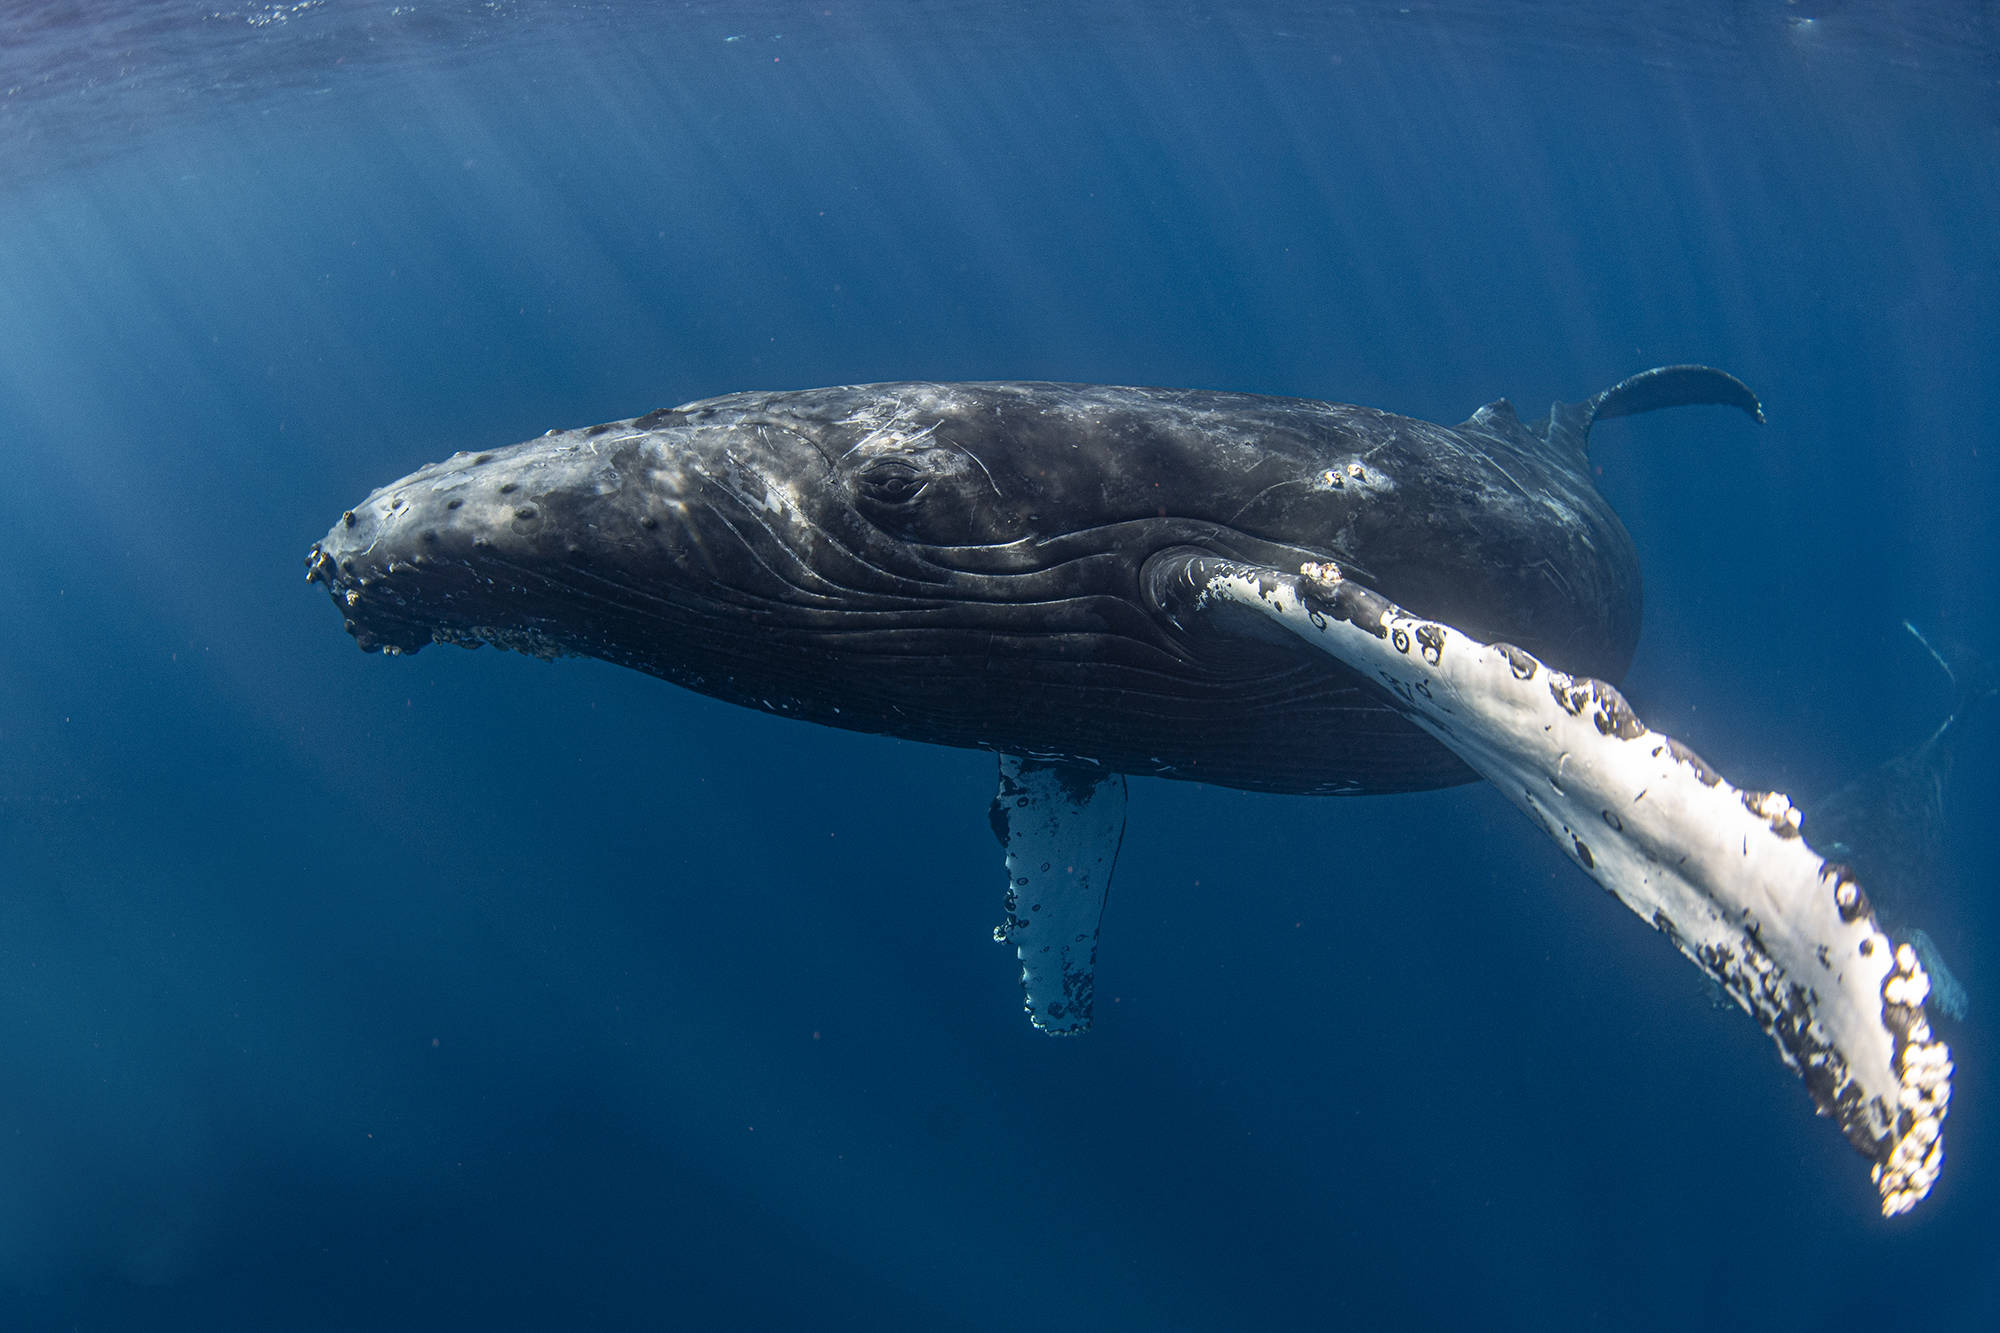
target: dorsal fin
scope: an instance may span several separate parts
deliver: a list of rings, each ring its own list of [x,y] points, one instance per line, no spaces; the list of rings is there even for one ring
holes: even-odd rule
[[[1678,365],[1650,369],[1627,378],[1580,403],[1556,403],[1539,434],[1546,443],[1585,456],[1589,432],[1596,421],[1672,407],[1694,405],[1736,406],[1761,424],[1766,419],[1755,393],[1741,381],[1723,371],[1701,365]]]
[[[1520,443],[1525,443],[1539,438],[1522,423],[1510,401],[1503,397],[1483,405],[1459,426],[1460,430],[1478,432]]]

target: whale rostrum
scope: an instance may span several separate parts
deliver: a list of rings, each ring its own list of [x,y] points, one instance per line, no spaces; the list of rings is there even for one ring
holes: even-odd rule
[[[1022,382],[898,383],[728,395],[434,463],[380,489],[344,514],[308,556],[308,578],[324,585],[363,649],[404,654],[438,643],[596,657],[782,717],[997,753],[1000,783],[990,813],[1009,873],[999,938],[1015,947],[1027,1014],[1042,1031],[1075,1035],[1091,1025],[1098,934],[1124,828],[1127,774],[1293,794],[1364,795],[1492,780],[1582,868],[1667,936],[1766,1027],[1815,1100],[1872,1162],[1884,1212],[1907,1211],[1937,1180],[1951,1063],[1924,1015],[1925,967],[1881,933],[1853,876],[1813,854],[1785,797],[1737,791],[1673,739],[1646,729],[1614,689],[1638,646],[1642,591],[1633,541],[1594,485],[1588,445],[1598,422],[1665,408],[1716,404],[1764,419],[1749,388],[1712,367],[1651,369],[1528,423],[1502,398],[1451,427],[1353,405],[1206,391]]]

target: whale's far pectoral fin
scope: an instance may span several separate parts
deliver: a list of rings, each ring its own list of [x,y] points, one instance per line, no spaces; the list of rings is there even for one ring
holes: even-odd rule
[[[994,931],[996,941],[1014,943],[1021,963],[1026,1010],[1037,1028],[1058,1036],[1084,1033],[1091,1023],[1098,928],[1123,835],[1127,797],[1125,776],[1095,767],[1002,754],[999,758],[999,789],[990,810],[992,826],[1005,851],[1008,876],[1005,922]]]
[[[1923,929],[1910,929],[1908,939],[1931,981],[1931,1000],[1941,1012],[1955,1020],[1964,1020],[1969,1006],[1968,995],[1963,985],[1947,966],[1932,938]]]
[[[1644,726],[1612,685],[1555,671],[1516,646],[1481,643],[1444,624],[1413,615],[1326,565],[1308,565],[1295,574],[1192,552],[1160,567],[1154,581],[1183,625],[1216,604],[1251,608],[1350,667],[1379,690],[1384,702],[1452,749],[1511,799],[1585,872],[1663,934],[1759,1022],[1815,1101],[1870,1161],[1884,1215],[1903,1213],[1924,1198],[1939,1176],[1953,1062],[1924,1010],[1932,985],[1916,948],[1891,943],[1846,867],[1824,860],[1802,839],[1800,813],[1782,794],[1738,790],[1674,739]]]

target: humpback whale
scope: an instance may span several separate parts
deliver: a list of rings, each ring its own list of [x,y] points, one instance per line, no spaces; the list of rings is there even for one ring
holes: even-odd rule
[[[1938,1178],[1951,1064],[1922,1010],[1929,983],[1914,953],[1883,936],[1853,875],[1811,852],[1783,795],[1737,790],[1678,742],[1645,728],[1614,688],[1637,650],[1642,591],[1634,542],[1591,482],[1587,443],[1597,421],[1670,407],[1719,404],[1764,419],[1749,387],[1708,366],[1645,371],[1529,425],[1501,398],[1449,427],[1365,407],[1235,393],[1044,383],[896,383],[729,395],[434,463],[378,490],[343,515],[308,555],[308,579],[325,586],[363,650],[400,654],[443,643],[602,658],[741,705],[828,725],[996,752],[1001,781],[989,814],[1007,863],[1006,915],[995,937],[1015,946],[1029,1018],[1048,1033],[1075,1034],[1090,1025],[1097,934],[1124,827],[1127,774],[1275,792],[1360,795],[1492,780],[1579,865],[1661,932],[1759,1021],[1816,1102],[1870,1161],[1884,1213],[1908,1210]]]

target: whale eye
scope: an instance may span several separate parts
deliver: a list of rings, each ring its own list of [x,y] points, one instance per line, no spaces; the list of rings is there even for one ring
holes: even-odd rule
[[[899,505],[913,501],[926,487],[930,479],[927,473],[904,458],[886,457],[869,462],[857,475],[857,483],[866,497],[884,504]]]
[[[987,466],[968,450],[927,430],[922,439],[869,442],[844,456],[852,470],[847,475],[855,510],[860,517],[895,539],[924,546],[951,547],[1008,542],[1022,535],[1018,506],[1004,502]]]

